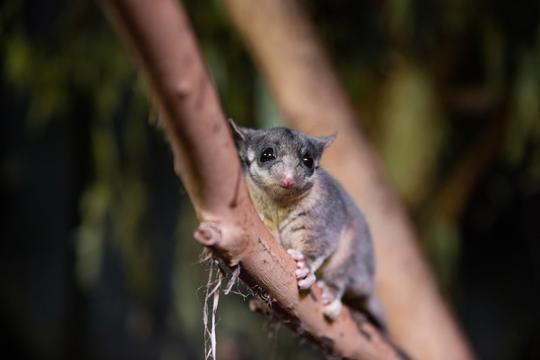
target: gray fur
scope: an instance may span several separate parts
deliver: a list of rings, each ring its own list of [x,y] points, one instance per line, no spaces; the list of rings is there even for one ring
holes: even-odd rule
[[[286,249],[294,249],[302,253],[308,266],[315,272],[318,279],[323,281],[333,297],[339,301],[343,296],[356,302],[370,304],[373,291],[375,269],[373,247],[370,232],[364,216],[341,186],[319,166],[323,151],[333,140],[335,136],[322,138],[312,137],[288,128],[276,128],[264,130],[257,130],[237,127],[231,120],[231,126],[251,195],[258,213],[261,218]],[[271,161],[263,161],[262,152],[271,147],[276,158]],[[285,189],[282,185],[285,176],[294,176],[294,186]],[[313,158],[313,168],[307,167],[303,159],[307,156]]]

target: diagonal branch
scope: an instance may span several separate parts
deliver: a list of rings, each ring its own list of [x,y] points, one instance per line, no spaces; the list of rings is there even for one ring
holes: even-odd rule
[[[287,121],[296,128],[314,135],[338,134],[337,140],[326,154],[326,169],[339,180],[365,213],[373,233],[378,263],[377,292],[387,313],[390,334],[408,353],[420,359],[468,359],[473,357],[459,328],[442,300],[430,271],[417,246],[417,236],[399,201],[387,184],[374,152],[366,137],[359,129],[356,115],[315,35],[315,31],[297,0],[226,0],[225,4],[235,25],[257,63]]]
[[[254,288],[261,289],[271,301],[272,312],[296,331],[317,344],[331,354],[352,359],[398,359],[398,354],[387,340],[368,322],[357,324],[345,308],[337,321],[330,323],[323,317],[319,288],[313,287],[309,295],[299,294],[294,273],[295,265],[284,250],[270,234],[259,219],[250,200],[232,139],[215,91],[204,66],[187,18],[175,0],[103,0],[101,4],[109,18],[133,54],[163,114],[163,126],[173,151],[176,171],[183,183],[194,205],[200,224],[194,236],[198,241],[209,247],[230,266],[241,265],[242,279]]]

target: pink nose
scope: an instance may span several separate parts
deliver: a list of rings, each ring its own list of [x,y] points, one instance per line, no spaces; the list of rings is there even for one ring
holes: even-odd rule
[[[285,188],[292,188],[295,183],[295,175],[293,174],[286,174],[281,180],[281,185]]]

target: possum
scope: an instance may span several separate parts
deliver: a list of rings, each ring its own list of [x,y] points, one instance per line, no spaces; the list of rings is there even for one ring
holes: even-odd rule
[[[261,219],[294,260],[296,264],[295,274],[300,291],[308,291],[314,283],[322,289],[323,314],[330,320],[335,320],[340,315],[343,299],[348,304],[358,304],[378,326],[382,327],[385,321],[381,306],[374,296],[375,259],[371,235],[364,215],[338,182],[319,166],[323,151],[335,140],[335,135],[320,137],[309,136],[298,131],[283,127],[262,130],[239,127],[230,119],[231,128],[251,198]]]

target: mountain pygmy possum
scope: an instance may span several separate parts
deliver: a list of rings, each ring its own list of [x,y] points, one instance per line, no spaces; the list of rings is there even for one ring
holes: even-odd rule
[[[362,309],[379,326],[384,327],[384,317],[380,305],[373,294],[375,269],[373,244],[365,217],[339,183],[320,167],[320,159],[325,148],[335,139],[335,135],[326,137],[314,137],[283,127],[261,130],[239,127],[230,119],[231,127],[252,200],[261,219],[295,261],[297,268],[295,272],[299,289],[308,290],[318,279],[317,284],[322,290],[322,300],[326,317],[333,321],[339,316],[343,301],[351,306]]]

